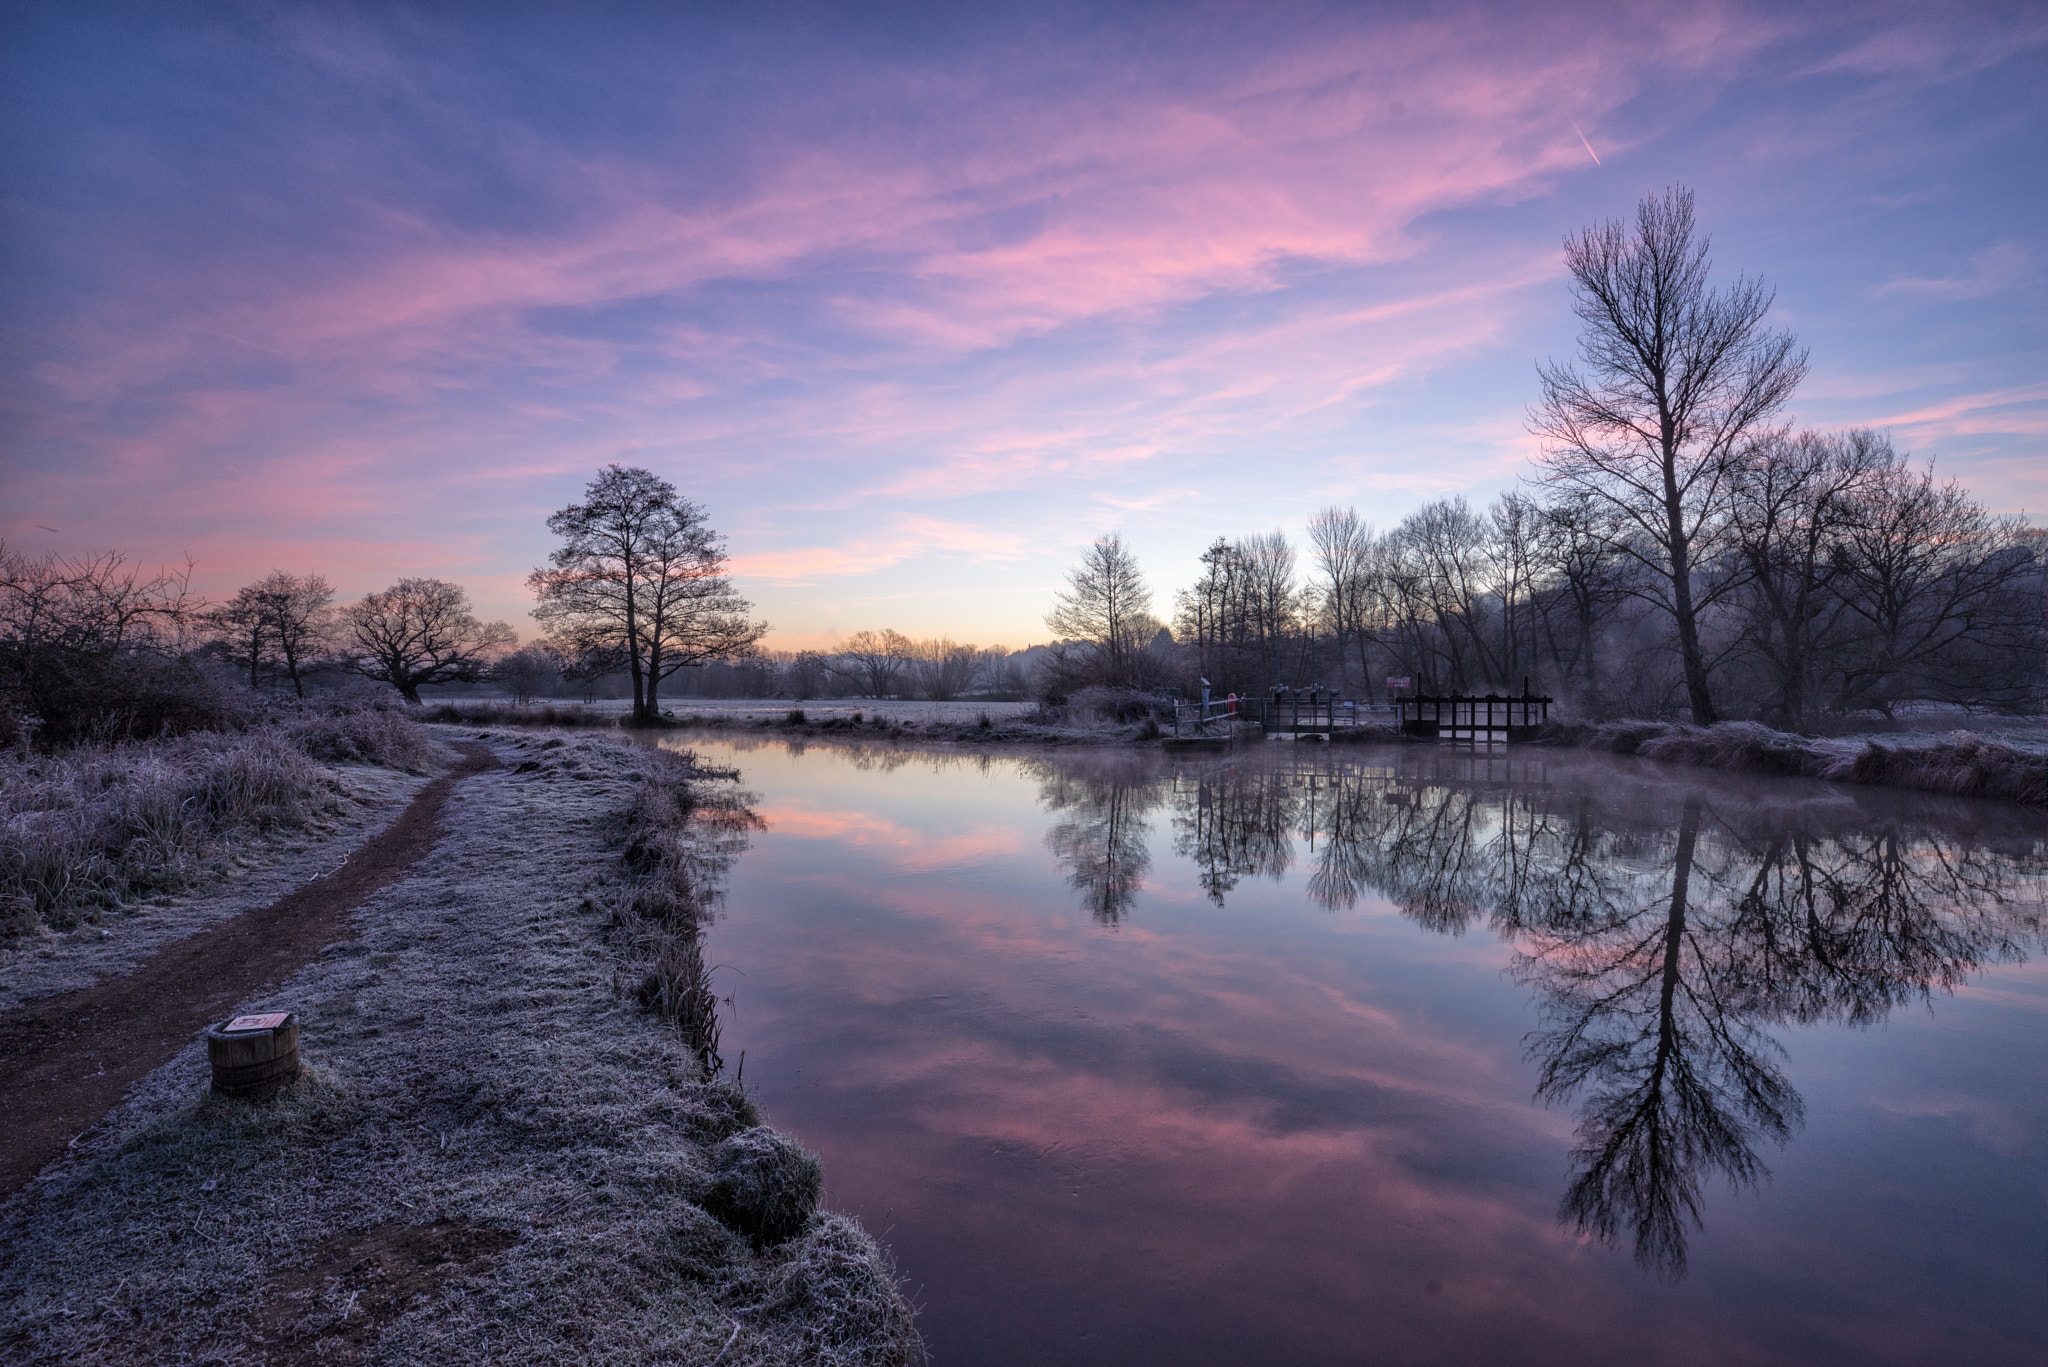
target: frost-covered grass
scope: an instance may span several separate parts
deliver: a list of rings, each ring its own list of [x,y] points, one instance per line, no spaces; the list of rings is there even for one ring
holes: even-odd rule
[[[616,707],[547,701],[520,703],[508,700],[463,699],[428,703],[418,714],[421,720],[434,723],[480,725],[505,725],[559,727],[611,727],[620,723],[626,714]]]
[[[702,933],[722,892],[722,877],[746,844],[746,833],[760,824],[747,805],[750,796],[731,787],[732,772],[706,769],[690,753],[648,748],[641,750],[647,773],[618,822],[629,876],[604,900],[622,953],[620,982],[648,1009],[675,1026],[709,1073],[722,1067],[716,994],[703,956]]]
[[[887,1256],[846,1216],[813,1212],[759,1245],[709,1212],[712,1188],[737,1165],[718,1145],[762,1123],[757,1106],[732,1086],[707,1080],[690,1041],[619,988],[612,901],[677,851],[689,824],[663,823],[668,849],[652,864],[622,836],[651,776],[676,787],[663,757],[601,736],[488,735],[507,767],[465,779],[449,796],[442,840],[407,879],[375,894],[357,915],[358,936],[242,1010],[296,1009],[309,1077],[268,1104],[211,1098],[198,1043],[144,1083],[120,1112],[0,1215],[0,1359],[12,1363],[360,1362],[468,1367],[472,1364],[908,1364],[923,1357]],[[331,1251],[379,1232],[450,1229],[487,1236],[490,1257],[418,1269],[426,1289],[397,1299],[379,1267]]]
[[[1804,776],[1834,781],[2048,805],[2048,754],[2032,753],[1966,732],[1956,732],[1945,738],[1912,737],[1890,745],[1871,738],[1851,740],[1817,738],[1779,732],[1752,722],[1727,722],[1708,727],[1649,721],[1618,721],[1609,723],[1556,725],[1545,730],[1548,743],[1734,771]]]
[[[347,791],[325,765],[340,762],[373,764],[419,774],[436,763],[438,748],[424,730],[401,713],[382,707],[292,711],[248,730],[189,733],[169,739],[82,745],[54,753],[11,751],[0,755],[0,942],[45,929],[67,929],[131,900],[182,889],[218,874],[239,844],[280,829],[326,828],[352,810]]]

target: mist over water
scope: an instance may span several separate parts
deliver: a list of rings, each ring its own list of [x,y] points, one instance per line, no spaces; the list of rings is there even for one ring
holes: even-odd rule
[[[1169,1362],[2037,1362],[2048,1335],[2048,974],[2040,967],[2048,849],[2038,812],[1794,781],[1683,773],[1601,756],[1421,748],[1357,751],[1280,743],[1191,761],[1138,752],[971,756],[690,740],[688,747],[739,770],[766,825],[737,864],[706,950],[727,1005],[723,1046],[777,1121],[827,1157],[828,1204],[857,1213],[896,1252],[938,1364]]]

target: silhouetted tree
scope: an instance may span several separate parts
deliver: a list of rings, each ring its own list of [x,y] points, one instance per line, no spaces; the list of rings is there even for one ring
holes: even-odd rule
[[[609,465],[586,488],[586,501],[553,513],[547,525],[563,542],[549,557],[551,568],[532,571],[527,583],[540,602],[533,615],[548,625],[556,644],[572,652],[609,648],[622,656],[633,681],[633,720],[647,725],[659,720],[659,684],[679,669],[745,655],[768,630],[767,623],[748,620],[752,605],[735,591],[728,577],[722,539],[709,527],[703,510],[649,470]]]
[[[1130,687],[1146,683],[1148,659],[1145,651],[1160,626],[1150,615],[1151,596],[1135,557],[1116,533],[1097,538],[1078,566],[1068,572],[1068,587],[1056,594],[1056,605],[1044,619],[1067,647],[1069,672],[1088,682]]]
[[[857,631],[838,646],[828,666],[836,674],[850,682],[861,696],[878,699],[892,697],[901,675],[908,669],[915,647],[909,639],[893,629]]]
[[[510,653],[499,660],[491,671],[491,677],[503,687],[519,702],[526,702],[552,692],[561,680],[561,672],[552,653],[538,646],[530,646]]]
[[[1678,187],[1640,203],[1633,232],[1618,220],[1569,236],[1564,247],[1574,283],[1582,368],[1554,363],[1540,367],[1543,397],[1531,416],[1531,427],[1546,443],[1539,461],[1543,481],[1552,489],[1599,500],[1629,529],[1616,544],[1651,571],[1656,603],[1672,618],[1692,718],[1703,725],[1716,720],[1700,626],[1696,575],[1723,527],[1735,463],[1788,400],[1807,369],[1791,335],[1763,327],[1774,296],[1759,282],[1739,277],[1725,293],[1708,288],[1708,239],[1695,236],[1692,192]]]
[[[948,701],[959,697],[974,687],[983,667],[983,656],[971,645],[961,645],[944,638],[917,641],[911,650],[910,667],[920,695],[934,701]]]
[[[304,671],[331,646],[333,589],[322,576],[311,573],[301,576],[275,570],[257,583],[242,587],[231,601],[206,611],[205,620],[217,629],[239,667],[247,668],[251,688],[259,687],[264,669],[284,674],[298,696],[304,697]]]
[[[25,724],[39,728],[42,740],[66,742],[88,734],[146,733],[181,724],[198,702],[194,670],[177,659],[182,635],[196,611],[188,589],[190,567],[146,573],[129,567],[119,551],[76,560],[51,554],[31,558],[0,545],[0,733]]]
[[[406,578],[381,593],[372,593],[342,612],[351,666],[363,676],[393,685],[409,703],[420,703],[419,689],[430,684],[478,681],[494,657],[516,645],[516,634],[503,622],[482,623],[475,617],[465,591],[459,585],[432,578]]]

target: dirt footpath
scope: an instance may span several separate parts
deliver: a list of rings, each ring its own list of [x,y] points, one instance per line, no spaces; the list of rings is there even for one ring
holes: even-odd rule
[[[822,1209],[782,1242],[757,1241],[712,1214],[734,1154],[761,1150],[759,1107],[732,1083],[707,1078],[683,1035],[639,1005],[618,912],[648,894],[681,894],[626,861],[624,837],[652,782],[680,781],[679,760],[610,737],[467,731],[494,752],[419,804],[410,864],[298,944],[303,968],[247,966],[268,984],[216,1009],[199,1009],[166,969],[157,990],[193,1023],[231,1011],[297,1011],[305,1070],[297,1084],[254,1104],[208,1093],[204,1041],[144,1017],[123,1027],[176,1049],[71,1147],[59,1128],[57,1156],[0,1207],[0,1362],[23,1367],[312,1367],[553,1367],[557,1366],[909,1367],[924,1360],[910,1311],[886,1257],[852,1218]],[[702,870],[737,854],[731,830],[685,821],[670,838],[704,842]],[[261,936],[215,943],[218,961]],[[141,973],[102,988],[132,993]]]
[[[371,838],[338,868],[277,900],[165,947],[134,972],[101,980],[83,989],[39,999],[0,1018],[0,1114],[8,1118],[0,1134],[0,1200],[18,1190],[112,1109],[133,1084],[169,1060],[208,1023],[226,1018],[240,1001],[302,969],[324,946],[348,937],[347,920],[366,898],[410,870],[440,838],[442,809],[455,783],[498,764],[487,745],[456,741],[463,761],[426,785],[388,828]]]

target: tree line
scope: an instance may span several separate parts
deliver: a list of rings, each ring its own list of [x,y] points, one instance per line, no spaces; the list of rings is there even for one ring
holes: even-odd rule
[[[1871,430],[1801,431],[1780,418],[1807,366],[1792,336],[1765,327],[1773,296],[1757,280],[1710,288],[1707,240],[1695,231],[1691,194],[1679,188],[1644,201],[1633,224],[1607,223],[1565,241],[1581,335],[1577,363],[1544,364],[1530,426],[1544,444],[1525,486],[1476,511],[1462,498],[1438,499],[1382,531],[1350,507],[1325,507],[1307,525],[1307,563],[1282,531],[1217,540],[1201,554],[1195,582],[1173,595],[1170,625],[1159,620],[1137,561],[1118,535],[1100,538],[1072,572],[1046,623],[1061,636],[1047,689],[1198,683],[1241,693],[1320,684],[1370,698],[1401,677],[1423,692],[1537,691],[1569,695],[1591,711],[1644,716],[1686,715],[1700,724],[1742,714],[1796,729],[1824,713],[1883,712],[1923,699],[2035,712],[2044,706],[2046,531],[1997,515]]]
[[[252,691],[279,685],[304,698],[310,680],[343,672],[388,684],[413,703],[425,685],[481,678],[516,638],[505,623],[478,620],[461,586],[433,578],[410,578],[337,608],[333,589],[321,575],[275,571],[220,603],[208,603],[190,591],[191,566],[149,572],[132,566],[120,552],[75,558],[52,554],[30,556],[0,544],[0,741],[32,736],[50,744],[216,726],[237,704],[222,693],[223,671]]]
[[[116,552],[85,558],[27,555],[0,544],[0,741],[31,736],[47,744],[217,726],[236,704],[221,691],[223,669],[251,692],[278,686],[303,699],[310,680],[344,674],[387,684],[409,703],[420,704],[422,687],[522,679],[539,670],[570,680],[622,671],[632,680],[635,721],[658,717],[660,684],[683,667],[747,654],[767,630],[730,584],[722,540],[709,527],[703,510],[649,471],[611,466],[600,472],[585,498],[548,519],[561,544],[529,579],[547,635],[522,651],[510,625],[480,620],[461,584],[414,576],[342,606],[324,576],[275,571],[221,602],[208,603],[190,591],[191,565],[147,573]]]

